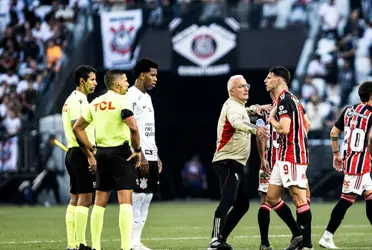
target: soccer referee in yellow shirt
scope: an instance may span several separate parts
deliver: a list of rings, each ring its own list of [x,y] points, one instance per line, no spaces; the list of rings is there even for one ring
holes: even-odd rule
[[[132,192],[136,185],[136,167],[140,166],[141,158],[140,136],[131,106],[125,94],[129,86],[125,72],[118,70],[111,70],[106,73],[104,77],[104,82],[108,90],[107,92],[91,102],[90,107],[78,120],[73,128],[74,133],[82,143],[84,151],[88,157],[88,161],[92,170],[96,172],[96,190],[95,203],[92,211],[91,218],[92,249],[101,250],[100,241],[104,215],[105,207],[109,198],[110,190],[115,189],[118,195],[118,201],[120,206],[119,221],[121,240],[121,250],[128,250],[130,249],[131,230],[133,217],[132,206]],[[94,120],[97,147],[90,142],[84,129]],[[131,146],[134,152],[132,153]]]
[[[70,177],[70,187],[71,199],[66,212],[66,221],[67,239],[68,243],[67,250],[73,250],[77,247],[81,250],[88,250],[91,248],[86,246],[86,226],[88,218],[89,207],[92,201],[94,176],[89,170],[89,164],[85,155],[81,149],[72,130],[73,125],[85,110],[89,108],[89,104],[87,98],[88,94],[93,93],[97,84],[96,79],[96,69],[86,65],[81,65],[74,70],[74,80],[76,88],[65,101],[62,111],[62,115],[64,130],[68,145],[68,151],[66,155],[65,164]],[[89,141],[94,144],[94,127],[91,125],[86,128]]]

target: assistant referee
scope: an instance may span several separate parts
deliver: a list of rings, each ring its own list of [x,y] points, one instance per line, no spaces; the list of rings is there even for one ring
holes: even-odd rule
[[[104,82],[108,91],[91,102],[90,107],[78,120],[73,128],[74,133],[83,145],[83,150],[88,157],[89,164],[92,171],[96,171],[96,190],[95,203],[92,211],[91,218],[92,249],[101,250],[101,245],[100,243],[105,207],[109,198],[110,192],[113,189],[117,191],[120,208],[119,219],[119,223],[121,239],[121,250],[130,250],[131,229],[133,217],[132,206],[132,193],[135,186],[137,173],[135,168],[140,165],[141,159],[140,137],[136,122],[129,102],[125,94],[129,85],[125,73],[120,70],[111,70],[106,73],[104,77]],[[85,129],[93,120],[95,125],[96,142],[97,146],[91,144],[86,135]],[[132,154],[131,147],[135,150]]]
[[[68,243],[66,250],[73,250],[77,248],[80,250],[88,250],[91,248],[86,245],[86,227],[88,218],[89,208],[92,201],[92,197],[94,190],[93,185],[95,178],[89,170],[89,165],[86,157],[81,149],[77,140],[73,132],[72,127],[85,110],[89,108],[89,103],[87,99],[87,95],[93,93],[97,84],[96,79],[96,70],[90,66],[86,65],[79,65],[74,72],[74,81],[76,88],[65,101],[62,110],[62,116],[65,135],[68,143],[68,151],[66,155],[65,164],[70,177],[70,187],[71,199],[67,208],[65,217]],[[86,128],[87,135],[90,142],[94,144],[94,128],[92,124]]]

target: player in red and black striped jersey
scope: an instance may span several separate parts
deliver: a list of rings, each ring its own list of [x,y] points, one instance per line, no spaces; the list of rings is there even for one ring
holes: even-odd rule
[[[336,247],[333,241],[333,235],[341,223],[347,210],[354,202],[359,195],[363,195],[366,201],[366,209],[367,217],[372,225],[372,182],[370,174],[371,166],[371,155],[372,139],[371,135],[372,119],[372,81],[362,83],[359,88],[358,93],[361,99],[361,103],[351,106],[346,107],[336,122],[330,133],[331,139],[331,144],[334,156],[333,161],[334,168],[338,171],[344,171],[344,180],[341,198],[332,211],[330,220],[322,238],[319,241],[320,246],[333,249]],[[339,149],[339,134],[344,130],[344,146],[343,144],[344,153],[342,159]]]
[[[269,112],[264,112],[263,118],[265,122],[265,126],[270,133],[270,138],[267,142],[263,142],[263,141],[256,137],[257,141],[257,146],[260,158],[261,163],[259,175],[259,186],[258,190],[261,196],[261,202],[260,207],[258,213],[258,221],[260,232],[261,239],[261,243],[260,250],[271,250],[268,235],[270,220],[270,214],[271,208],[266,198],[268,188],[272,169],[278,159],[279,147],[277,140],[279,136],[275,130],[268,121],[269,116]],[[275,100],[271,94],[273,101],[272,107],[275,107]]]
[[[277,105],[271,112],[269,118],[269,122],[279,135],[279,158],[273,167],[267,194],[267,201],[292,231],[293,237],[287,250],[293,250],[297,248],[308,249],[312,249],[311,234],[311,211],[306,196],[307,181],[306,172],[309,159],[307,136],[307,132],[310,126],[310,123],[299,100],[292,93],[288,91],[288,84],[290,80],[290,73],[286,68],[280,67],[271,68],[265,80],[266,90],[274,95]],[[288,206],[282,201],[281,197],[284,188],[288,188],[290,192],[298,214],[298,226],[294,219]],[[300,228],[304,228],[303,233]]]

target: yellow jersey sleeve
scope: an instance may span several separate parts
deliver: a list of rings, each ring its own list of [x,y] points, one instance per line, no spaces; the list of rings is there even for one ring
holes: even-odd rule
[[[132,105],[130,98],[127,96],[125,95],[120,97],[120,105],[121,103],[120,111],[125,109],[129,110],[133,112],[133,106],[132,108],[133,103]]]
[[[70,106],[68,110],[69,112],[70,121],[75,121],[81,116],[82,112],[82,107],[78,100],[75,98],[74,98],[71,103],[67,104]]]
[[[86,108],[82,114],[82,116],[85,120],[86,121],[89,123],[92,123],[93,119],[92,109],[93,107],[94,101],[92,101],[92,103]]]

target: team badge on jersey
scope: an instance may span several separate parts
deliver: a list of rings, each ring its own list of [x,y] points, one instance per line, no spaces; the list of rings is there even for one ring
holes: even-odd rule
[[[148,182],[149,181],[145,178],[140,178],[139,181],[139,185],[141,189],[146,189],[148,185],[147,181]]]

